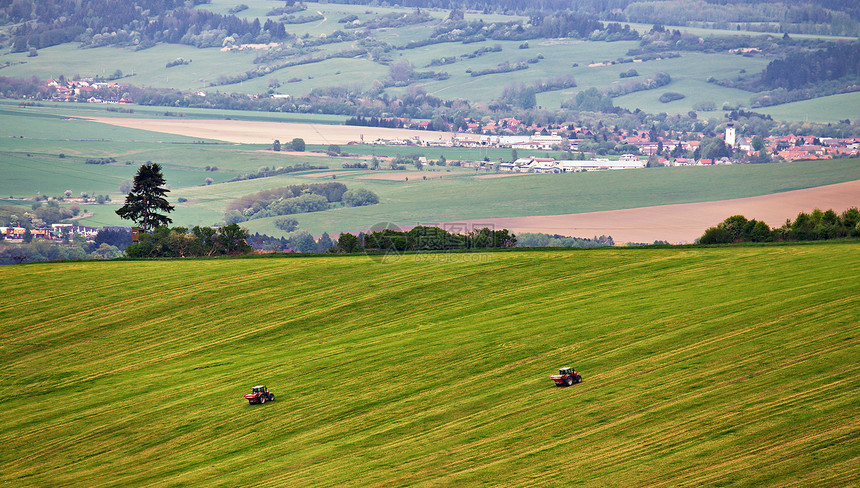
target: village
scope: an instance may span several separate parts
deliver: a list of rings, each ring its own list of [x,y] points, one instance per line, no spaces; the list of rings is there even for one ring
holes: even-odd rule
[[[43,226],[32,229],[18,226],[12,227],[6,227],[0,226],[0,236],[11,241],[28,242],[33,239],[52,240],[70,240],[79,235],[88,241],[93,241],[101,228],[76,225],[69,223],[55,223],[48,226]]]
[[[388,117],[375,120],[383,126],[430,132],[427,136],[415,136],[396,138],[359,139],[353,144],[404,145],[428,147],[468,147],[509,148],[514,151],[565,151],[569,157],[565,160],[543,157],[516,158],[498,163],[468,162],[462,165],[502,171],[554,173],[617,169],[631,169],[649,166],[696,166],[740,163],[828,159],[857,156],[860,152],[860,138],[831,138],[800,135],[753,137],[737,135],[733,121],[726,123],[725,132],[718,135],[732,154],[714,158],[697,151],[706,134],[699,132],[654,131],[653,127],[642,127],[638,130],[595,128],[564,124],[544,126],[526,123],[514,117],[506,117],[493,121],[486,117],[481,120],[467,119],[458,127],[444,121],[445,132],[438,131],[431,121]],[[66,79],[61,77],[45,81],[54,101],[129,105],[134,103],[120,82],[89,78]],[[585,160],[585,154],[594,152],[594,140],[602,140],[615,146],[613,154],[620,155],[619,159],[604,158],[607,154],[596,153],[600,158]],[[197,91],[193,96],[206,97],[205,91]]]
[[[734,157],[705,158],[698,150],[705,134],[688,132],[681,139],[674,133],[652,137],[648,130],[630,131],[619,129],[611,132],[607,140],[628,152],[623,154],[616,161],[605,158],[585,160],[584,154],[592,149],[584,147],[593,140],[593,134],[588,128],[563,126],[555,128],[526,126],[514,119],[503,119],[500,125],[494,123],[482,127],[482,131],[497,131],[500,126],[510,130],[534,130],[533,135],[474,133],[455,133],[449,137],[415,137],[410,139],[376,140],[372,144],[393,145],[412,145],[430,147],[480,147],[509,148],[513,151],[564,151],[570,154],[580,152],[580,160],[557,160],[553,158],[528,157],[500,163],[474,162],[461,165],[515,172],[568,172],[607,169],[630,169],[650,166],[701,166],[750,162],[760,162],[763,154],[773,161],[815,160],[857,156],[860,152],[860,138],[824,138],[790,135],[775,137],[762,137],[757,145],[754,137],[737,136],[733,123],[729,122],[724,133],[717,135],[732,152]],[[420,130],[422,123],[406,125]]]

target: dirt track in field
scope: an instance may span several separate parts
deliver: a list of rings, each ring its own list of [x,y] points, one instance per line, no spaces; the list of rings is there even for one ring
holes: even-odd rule
[[[491,225],[498,229],[507,228],[515,233],[534,232],[580,237],[611,235],[617,244],[628,242],[651,243],[658,239],[672,243],[692,243],[703,234],[706,229],[715,226],[732,215],[742,215],[749,219],[764,220],[770,227],[779,227],[788,219],[794,220],[799,212],[810,212],[816,208],[824,210],[831,209],[839,213],[851,207],[860,207],[860,180],[843,183],[768,195],[720,201],[667,205],[630,209],[574,214],[484,219],[462,221],[472,226]]]
[[[308,144],[346,144],[363,140],[369,144],[379,138],[388,140],[413,138],[450,140],[450,133],[401,129],[339,125],[275,122],[220,120],[198,120],[91,117],[86,119],[96,122],[135,129],[187,136],[188,137],[219,140],[228,142],[254,144],[270,144],[277,139],[283,144],[295,138],[301,138]]]

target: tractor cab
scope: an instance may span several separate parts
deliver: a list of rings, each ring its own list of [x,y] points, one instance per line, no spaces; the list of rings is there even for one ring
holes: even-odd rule
[[[274,394],[268,391],[267,387],[263,385],[257,385],[252,388],[252,392],[244,395],[244,398],[249,401],[250,404],[260,403],[261,405],[267,401],[274,401]]]
[[[573,367],[564,367],[558,369],[559,373],[556,375],[550,375],[550,379],[554,381],[557,386],[570,386],[576,383],[580,383],[582,381],[582,377],[575,371]]]

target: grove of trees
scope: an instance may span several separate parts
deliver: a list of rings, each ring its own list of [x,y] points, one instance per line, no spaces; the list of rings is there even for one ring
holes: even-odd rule
[[[333,204],[341,202],[348,206],[357,206],[374,204],[379,202],[378,195],[368,190],[362,189],[350,190],[342,183],[331,182],[331,183],[302,184],[267,190],[244,196],[231,202],[227,207],[225,217],[228,223],[235,223],[253,219],[321,211],[331,208]]]
[[[241,254],[253,252],[253,248],[246,243],[248,232],[235,224],[231,224],[216,229],[209,227],[196,226],[190,230],[184,227],[169,228],[165,226],[159,226],[150,233],[141,233],[140,242],[128,246],[125,251],[127,256],[133,258],[159,258],[196,257]]]
[[[810,213],[800,212],[794,221],[788,220],[781,227],[772,229],[764,221],[750,220],[740,215],[730,217],[716,226],[707,229],[698,242],[702,244],[718,244],[744,242],[803,241],[836,239],[845,237],[860,238],[860,210],[856,207],[852,207],[839,214],[831,209],[824,211],[816,209]]]
[[[391,228],[371,232],[366,234],[362,233],[357,236],[349,233],[344,233],[340,235],[334,251],[343,253],[397,251],[395,252],[414,251],[449,250],[482,249],[515,247],[517,242],[516,236],[506,229],[498,230],[487,228],[474,229],[465,234],[452,233],[444,229],[436,227],[417,226],[408,231],[401,231]]]

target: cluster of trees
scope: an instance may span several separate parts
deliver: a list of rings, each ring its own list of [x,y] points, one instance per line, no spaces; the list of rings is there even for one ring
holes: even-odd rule
[[[465,234],[456,234],[437,227],[417,226],[409,231],[402,231],[391,228],[356,235],[344,233],[339,236],[336,247],[333,251],[344,253],[387,251],[394,251],[398,252],[413,251],[479,249],[514,247],[518,239],[506,229],[496,230],[488,228],[474,229]]]
[[[473,43],[489,40],[503,40],[526,41],[531,39],[569,37],[602,41],[636,40],[640,37],[637,31],[625,26],[615,23],[604,24],[596,19],[593,14],[563,10],[572,7],[568,4],[558,11],[546,10],[538,14],[534,8],[528,22],[516,21],[486,23],[482,20],[467,21],[453,11],[446,21],[436,26],[429,38],[411,41],[399,49],[410,49],[438,43],[451,42]]]
[[[536,94],[540,93],[574,87],[577,86],[575,78],[571,75],[560,75],[541,80],[535,80],[530,86],[523,83],[514,83],[507,85],[503,88],[502,97],[490,105],[494,107],[501,107],[507,105],[513,106],[522,109],[533,109],[537,104]]]
[[[517,247],[571,247],[582,248],[605,247],[610,247],[615,245],[614,241],[611,236],[602,235],[591,238],[581,238],[566,236],[555,234],[551,235],[543,233],[524,233],[517,236]]]
[[[166,62],[165,68],[169,68],[177,66],[190,64],[192,61],[191,59],[187,59],[187,60],[181,57],[179,57],[174,59],[174,60],[167,63]]]
[[[408,13],[400,12],[394,12],[378,15],[359,24],[352,22],[345,22],[347,28],[363,28],[368,29],[395,28],[428,22],[434,19],[431,15],[417,8],[416,10]]]
[[[152,258],[193,257],[244,254],[252,252],[252,247],[247,244],[246,240],[248,236],[247,231],[234,223],[216,229],[209,227],[196,226],[190,230],[184,227],[169,228],[165,226],[156,227],[151,233],[140,233],[140,242],[128,246],[125,250],[127,256],[133,258]]]
[[[61,207],[58,200],[54,199],[45,202],[35,201],[30,208],[8,205],[0,205],[0,226],[18,226],[28,229],[39,228],[62,222],[70,219],[80,214],[80,207],[76,204]]]
[[[302,24],[319,21],[325,19],[324,15],[317,13],[311,13],[313,14],[301,15],[294,15],[292,14],[283,16],[278,19],[285,24],[289,24],[294,25]]]
[[[639,74],[636,69],[632,68],[629,68],[629,69],[623,72],[619,73],[619,77],[622,78],[630,78],[639,76]]]
[[[257,172],[253,173],[245,173],[230,179],[229,182],[240,181],[262,178],[276,176],[301,171],[316,169],[326,169],[326,166],[315,166],[308,163],[298,163],[293,166],[287,166],[274,168],[264,167],[259,168]]]
[[[401,119],[393,117],[382,117],[382,118],[373,116],[366,118],[361,115],[349,118],[345,121],[345,125],[376,127],[399,128],[403,127],[403,123]]]
[[[246,241],[254,248],[263,251],[275,251],[309,253],[323,253],[331,251],[335,244],[327,233],[323,233],[317,241],[307,231],[297,231],[286,237],[275,237],[257,233],[250,236]]]
[[[606,93],[611,97],[619,97],[630,93],[658,88],[667,85],[671,82],[671,77],[668,73],[662,72],[658,72],[653,77],[649,77],[639,80],[633,80],[626,82],[612,85],[606,89]]]
[[[280,7],[276,7],[269,10],[266,14],[266,16],[275,16],[288,15],[307,10],[307,6],[301,2],[288,1],[284,6]]]
[[[714,79],[708,80],[719,85],[742,89],[760,93],[754,100],[754,106],[767,106],[857,90],[860,79],[860,42],[848,42],[828,43],[825,47],[820,43],[796,43],[794,51],[781,58],[771,61],[762,72],[731,79],[718,80]]]
[[[189,8],[209,0],[146,0],[131,2],[108,0],[17,0],[3,9],[9,20],[22,23],[12,30],[12,52],[22,52],[30,48],[41,48],[78,40],[85,46],[93,47],[116,44],[148,47],[160,42],[188,44],[200,47],[219,47],[226,43],[267,43],[273,40],[286,40],[294,38],[284,30],[284,23],[268,20],[262,25],[258,18],[251,21],[231,15],[222,15],[203,9]]]
[[[793,222],[789,218],[782,227],[772,229],[764,221],[750,220],[740,215],[730,217],[716,226],[707,229],[698,242],[704,244],[717,244],[743,242],[800,241],[823,240],[850,237],[856,238],[860,237],[860,210],[856,207],[852,207],[839,214],[831,209],[824,211],[816,209],[810,213],[801,212]]]
[[[282,149],[294,151],[301,152],[305,151],[306,147],[305,141],[301,138],[293,138],[290,142],[282,146],[281,141],[276,139],[273,143],[272,149],[277,152],[282,150]],[[305,169],[315,169],[310,167]],[[300,168],[300,165],[295,166]]]
[[[730,158],[733,154],[732,148],[726,144],[723,138],[714,136],[716,137],[707,137],[702,139],[698,147],[693,151],[693,159],[719,159],[725,157]]]
[[[746,29],[780,32],[806,33],[853,36],[860,34],[860,8],[849,0],[827,0],[796,2],[775,2],[757,1],[731,2],[731,9],[722,1],[670,0],[661,1],[639,1],[631,2],[623,9],[623,15],[627,21],[685,26],[690,25],[705,25],[709,27],[725,29],[740,29],[742,24]]]
[[[685,95],[677,92],[664,92],[659,98],[660,103],[667,103],[685,98]]]
[[[608,113],[617,112],[622,109],[614,106],[611,96],[594,87],[578,92],[576,97],[563,101],[561,107],[578,111],[603,112]]]
[[[409,231],[401,231],[395,228],[389,228],[356,235],[348,233],[341,233],[336,243],[324,232],[317,241],[307,232],[297,231],[286,237],[277,238],[256,233],[248,238],[247,242],[254,248],[269,251],[292,251],[304,253],[344,253],[426,251],[482,249],[513,247],[517,244],[517,238],[506,229],[496,231],[488,228],[475,229],[465,234],[452,233],[442,228],[422,226],[418,226]]]
[[[348,206],[360,206],[378,203],[378,196],[371,191],[362,189],[350,190],[342,183],[331,182],[329,183],[302,184],[267,190],[239,198],[230,203],[227,208],[225,218],[228,223],[235,223],[253,219],[327,210],[335,203],[341,202]]]
[[[503,62],[493,67],[490,67],[478,70],[467,69],[467,71],[471,77],[477,77],[492,74],[506,73],[515,71],[528,69],[528,63],[524,61],[519,61],[514,63]]]
[[[860,77],[860,42],[847,42],[843,43],[835,43],[822,50],[794,54],[770,62],[762,73],[760,83],[765,87],[770,89],[781,88],[791,90],[808,86],[820,82],[847,78],[846,82],[856,83]]]

